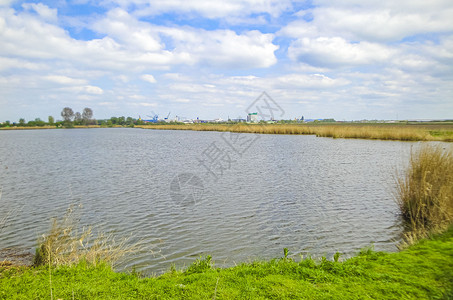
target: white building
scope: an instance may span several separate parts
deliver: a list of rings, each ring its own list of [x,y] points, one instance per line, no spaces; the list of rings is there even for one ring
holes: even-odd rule
[[[251,122],[255,123],[258,122],[258,118],[257,113],[248,113],[247,118],[247,122]]]

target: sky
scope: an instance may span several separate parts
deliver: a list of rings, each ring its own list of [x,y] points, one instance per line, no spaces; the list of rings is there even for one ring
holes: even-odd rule
[[[223,1],[179,0],[77,0],[31,1],[0,0],[0,121],[16,122],[21,118],[47,120],[49,114],[60,120],[62,108],[67,107],[80,112],[86,107],[92,108],[96,119],[103,119],[117,116],[146,117],[155,113],[161,116],[208,119],[245,117],[247,109],[264,90],[284,111],[283,118],[334,118],[338,120],[453,119],[453,0],[346,0],[342,1],[236,0]]]

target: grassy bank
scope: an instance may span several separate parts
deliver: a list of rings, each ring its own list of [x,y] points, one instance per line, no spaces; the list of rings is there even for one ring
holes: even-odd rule
[[[230,268],[222,269],[213,267],[209,257],[198,260],[185,271],[170,270],[159,277],[141,278],[136,274],[126,274],[116,273],[106,264],[90,265],[83,261],[74,266],[63,266],[49,270],[46,266],[35,268],[0,268],[0,299],[51,299],[51,291],[53,299],[220,299],[368,299],[426,299],[430,298],[447,299],[453,297],[453,227],[448,231],[431,239],[423,240],[403,251],[391,254],[366,250],[354,257],[342,262],[326,260],[315,261],[309,258],[297,261],[285,258],[243,264]]]
[[[276,134],[298,134],[315,135],[321,137],[346,138],[374,139],[387,140],[418,141],[453,141],[453,124],[444,124],[440,125],[436,124],[419,125],[405,124],[394,125],[388,124],[290,124],[164,124],[162,125],[145,125],[136,127],[149,129],[176,130],[211,131],[227,131],[245,133]]]

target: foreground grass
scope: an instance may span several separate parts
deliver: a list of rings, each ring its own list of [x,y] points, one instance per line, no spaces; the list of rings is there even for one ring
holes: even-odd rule
[[[384,124],[287,124],[161,124],[157,125],[151,125],[135,126],[148,129],[186,130],[203,131],[225,131],[245,133],[276,134],[300,134],[315,135],[321,137],[346,138],[372,139],[389,140],[416,141],[453,141],[453,124],[447,124],[440,125],[436,124],[416,125],[407,124],[409,125],[400,124],[398,125]]]
[[[51,274],[46,266],[35,268],[0,268],[0,299],[32,299],[51,298],[51,290],[54,299],[251,299],[332,299],[424,299],[428,298],[441,299],[452,299],[453,293],[453,226],[447,232],[430,239],[424,240],[399,253],[385,253],[365,250],[355,257],[342,262],[337,262],[326,260],[316,261],[309,259],[298,261],[285,258],[242,264],[234,267],[223,269],[211,267],[210,258],[198,260],[185,271],[172,270],[158,277],[142,278],[135,274],[116,273],[106,264],[99,264],[95,267],[84,262],[71,266],[62,266],[51,270]]]

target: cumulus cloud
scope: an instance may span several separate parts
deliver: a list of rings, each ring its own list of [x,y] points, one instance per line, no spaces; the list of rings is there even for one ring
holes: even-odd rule
[[[158,34],[148,23],[140,22],[125,11],[118,8],[108,12],[105,18],[95,23],[92,27],[98,32],[105,34],[119,42],[122,46],[136,50],[148,52],[155,52],[162,50],[163,46],[160,42]]]
[[[298,13],[299,19],[291,22],[280,30],[280,34],[300,38],[306,36],[340,36],[350,40],[363,40],[371,42],[379,42],[398,41],[406,37],[431,33],[445,33],[453,30],[453,7],[450,1],[441,0],[431,1],[391,1],[387,0],[379,1],[339,1],[333,2],[321,0],[314,2],[315,7],[309,10],[303,10]],[[303,17],[309,13],[312,19],[306,22]]]
[[[273,34],[264,34],[255,30],[246,32],[242,34],[238,34],[231,30],[220,30],[210,31],[199,29],[161,28],[162,33],[171,37],[175,44],[175,51],[185,53],[194,60],[192,62],[199,62],[206,65],[228,68],[262,68],[271,66],[277,62],[274,52],[278,49],[278,46],[272,43],[273,38]]]
[[[370,41],[397,41],[410,36],[436,32],[447,32],[453,30],[453,23],[452,19],[453,11],[452,7],[436,11],[429,10],[413,12],[401,10],[395,11],[391,9],[381,9],[373,10],[363,5],[361,8],[320,8],[314,10],[315,21],[321,31],[332,34],[336,32],[341,32],[345,36],[351,39],[358,39]],[[429,3],[427,0],[427,7],[429,7]]]
[[[143,115],[149,105],[156,111],[170,110],[187,116],[213,118],[228,112],[239,115],[264,89],[283,106],[288,113],[303,111],[305,116],[346,118],[387,116],[397,110],[411,112],[411,117],[422,116],[427,110],[422,107],[434,102],[437,108],[430,110],[432,116],[443,116],[451,108],[453,65],[453,4],[446,0],[421,1],[355,0],[336,1],[315,0],[311,3],[273,0],[189,1],[107,0],[99,1],[79,0],[56,4],[31,2],[8,7],[13,1],[0,0],[0,101],[10,115],[18,105],[34,107],[30,114],[48,109],[52,105],[61,110],[61,99],[85,104],[87,100],[109,117],[115,114]],[[77,10],[71,10],[73,3],[81,4],[89,15],[78,15]],[[0,109],[0,118],[9,117]],[[89,8],[96,8],[96,13],[90,13]]]
[[[141,79],[147,82],[151,83],[155,83],[157,82],[153,75],[147,74],[145,74],[141,76]]]
[[[113,3],[125,8],[135,5],[137,9],[136,13],[142,16],[147,15],[158,15],[164,13],[177,13],[184,17],[192,18],[196,15],[200,15],[206,18],[214,19],[217,18],[223,18],[227,19],[232,17],[234,19],[238,16],[247,16],[253,14],[259,14],[264,13],[276,18],[283,12],[289,10],[292,6],[291,1],[287,0],[232,0],[228,1],[216,0],[209,1],[197,0],[188,1],[182,0],[156,0],[152,1],[140,0],[106,0],[102,3],[109,4]]]
[[[66,85],[75,85],[86,84],[87,82],[86,80],[80,79],[76,79],[61,75],[50,75],[44,77],[45,79],[59,84]]]
[[[57,9],[52,9],[45,5],[41,3],[25,3],[21,6],[26,10],[32,10],[36,12],[41,18],[47,21],[53,22],[57,21]]]
[[[389,60],[395,52],[390,48],[379,44],[366,42],[355,43],[351,43],[340,37],[319,37],[314,39],[306,38],[298,39],[288,48],[288,54],[292,59],[304,62],[314,66],[327,67],[367,65],[384,62]]]
[[[143,55],[155,60],[166,64],[179,63],[191,65],[199,63],[212,66],[228,68],[245,67],[259,68],[267,67],[276,63],[276,58],[274,53],[279,47],[272,43],[273,34],[264,34],[255,30],[249,31],[239,34],[231,30],[209,30],[187,27],[167,27],[154,25],[138,20],[122,9],[114,9],[108,13],[106,17],[93,25],[93,29],[100,33],[107,34],[118,47],[133,50],[141,50]],[[160,40],[161,35],[170,41],[171,46],[165,45]]]

